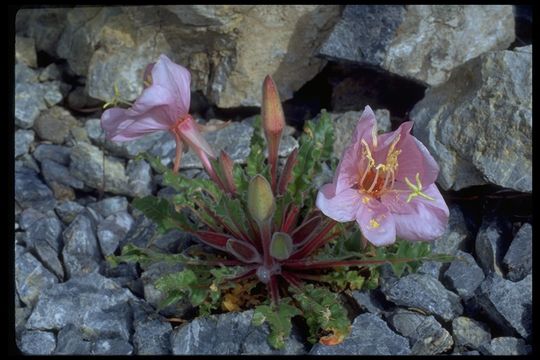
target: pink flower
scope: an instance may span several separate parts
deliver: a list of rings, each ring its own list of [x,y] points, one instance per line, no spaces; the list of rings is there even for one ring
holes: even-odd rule
[[[214,173],[209,158],[216,158],[214,152],[198,130],[197,124],[189,114],[190,98],[190,74],[188,70],[181,66],[174,63],[165,55],[161,55],[156,63],[149,65],[144,74],[145,88],[130,109],[114,108],[106,110],[101,117],[101,124],[106,133],[108,139],[121,142],[135,139],[156,131],[170,131],[175,137],[177,148],[174,170],[178,171],[184,141],[194,150],[209,173]]]
[[[327,216],[339,222],[357,221],[364,237],[375,246],[389,245],[395,241],[396,236],[412,241],[433,240],[443,234],[448,222],[449,210],[434,182],[438,176],[439,167],[424,145],[409,133],[414,123],[409,121],[404,123],[394,132],[378,135],[375,116],[370,107],[366,106],[353,135],[351,145],[345,149],[335,174],[333,183],[322,186],[318,194],[316,203],[318,208]]]

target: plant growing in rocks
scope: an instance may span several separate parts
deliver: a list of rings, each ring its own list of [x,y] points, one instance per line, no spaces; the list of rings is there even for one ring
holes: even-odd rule
[[[167,295],[161,306],[173,304],[185,298],[198,308],[199,314],[255,308],[253,324],[268,322],[270,329],[269,343],[276,348],[283,347],[291,331],[291,318],[302,316],[310,330],[309,341],[330,345],[340,343],[349,333],[351,324],[346,309],[339,299],[342,291],[376,287],[378,283],[378,266],[389,262],[398,276],[406,269],[412,271],[425,259],[446,260],[444,256],[431,256],[427,242],[396,241],[396,235],[411,240],[432,240],[443,233],[448,217],[448,209],[434,184],[438,168],[425,148],[409,134],[412,123],[403,124],[395,133],[377,135],[374,115],[368,107],[361,118],[352,143],[345,151],[333,183],[323,186],[319,194],[312,180],[319,174],[323,162],[331,162],[333,137],[331,120],[324,110],[317,122],[307,122],[296,149],[281,163],[277,155],[285,121],[276,85],[269,75],[264,79],[263,89],[262,116],[257,118],[246,166],[235,165],[226,152],[215,153],[200,134],[197,125],[189,114],[189,72],[162,55],[157,63],[150,66],[145,73],[145,90],[129,109],[114,108],[103,112],[102,125],[111,140],[125,141],[159,130],[171,131],[178,143],[173,171],[148,157],[163,174],[163,182],[177,191],[171,200],[150,196],[133,200],[133,205],[158,224],[162,231],[180,229],[195,236],[201,242],[176,255],[126,244],[120,255],[108,257],[112,264],[127,261],[149,264],[164,261],[183,264],[183,271],[160,277],[155,285]],[[189,179],[178,173],[183,143],[187,143],[199,156],[211,179]],[[360,230],[351,221],[357,219]]]

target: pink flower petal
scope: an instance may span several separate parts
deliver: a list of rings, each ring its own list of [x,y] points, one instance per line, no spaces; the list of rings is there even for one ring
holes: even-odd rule
[[[190,72],[185,68],[172,62],[167,56],[162,54],[159,59],[152,68],[152,86],[157,85],[167,88],[174,96],[174,101],[170,104],[175,106],[175,118],[177,119],[185,115],[189,112],[190,102]]]
[[[188,143],[189,146],[197,152],[197,150],[201,150],[207,155],[213,158],[217,158],[212,148],[204,138],[198,129],[197,124],[193,118],[188,115],[179,123],[177,128],[182,139],[183,140]]]
[[[352,138],[351,144],[358,143],[364,138],[369,137],[371,140],[371,134],[373,126],[375,126],[376,122],[375,114],[374,113],[370,106],[366,106],[359,120]],[[372,142],[367,142],[370,144]]]
[[[362,147],[361,142],[363,138],[370,146],[372,142],[372,130],[376,123],[375,116],[372,109],[367,105],[359,120],[352,138],[351,143],[343,152],[340,162],[336,171],[336,175],[334,180],[337,184],[336,191],[340,192],[347,188],[353,187],[358,180],[358,175],[360,171],[364,166],[364,160],[361,156],[362,152]]]
[[[429,200],[419,196],[414,197],[410,202],[414,207],[414,212],[407,214],[394,214],[397,235],[402,238],[413,241],[433,240],[441,236],[444,232],[448,224],[449,210],[445,202],[435,184],[433,184],[422,190],[426,194],[436,200]]]
[[[155,120],[158,117],[153,114],[160,112],[165,112],[166,110],[163,106],[155,108],[149,112],[139,115],[127,109],[113,108],[104,112],[102,116],[102,126],[105,131],[107,139],[121,142],[136,139],[153,132],[163,130],[168,130],[168,125]]]
[[[427,186],[435,182],[439,172],[439,166],[428,151],[423,144],[411,135],[407,135],[403,140],[398,143],[398,148],[402,151],[398,158],[399,166],[396,175],[396,180],[403,182],[406,176],[410,182],[415,183],[416,174],[419,173],[422,185]]]
[[[316,205],[325,215],[337,221],[342,222],[351,221],[355,219],[359,208],[361,205],[360,195],[355,189],[347,189],[337,194],[335,192],[335,184],[327,184],[322,186],[317,196]]]
[[[394,217],[388,210],[385,205],[372,198],[367,205],[362,206],[358,212],[356,219],[360,227],[362,233],[369,242],[376,246],[384,246],[394,243],[396,238],[396,231]]]
[[[108,139],[116,141],[126,141],[141,137],[146,134],[161,130],[167,130],[174,124],[174,120],[170,115],[170,104],[173,100],[172,94],[167,89],[160,86],[152,86],[145,89],[141,95],[135,102],[132,108],[128,109],[114,108],[106,110],[102,115],[101,120],[101,124],[106,133]]]

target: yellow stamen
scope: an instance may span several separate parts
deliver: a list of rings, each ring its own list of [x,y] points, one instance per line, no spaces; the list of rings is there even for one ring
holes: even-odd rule
[[[375,229],[379,227],[380,227],[380,225],[375,219],[371,219],[369,223],[370,227],[374,229]]]
[[[369,203],[370,199],[369,197],[365,196],[363,197],[362,198],[362,203],[365,204]]]
[[[422,185],[420,181],[420,175],[421,174],[417,173],[415,178],[418,185],[414,185],[406,176],[405,179],[404,179],[406,183],[412,191],[409,195],[406,201],[408,204],[415,196],[420,196],[428,200],[435,201],[435,199],[422,192]]]

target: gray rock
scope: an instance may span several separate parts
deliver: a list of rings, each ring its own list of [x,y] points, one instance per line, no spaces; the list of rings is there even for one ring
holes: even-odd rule
[[[16,303],[20,301],[18,300],[16,301],[15,312],[15,328],[16,338],[20,338],[20,336],[25,330],[25,325],[28,319],[32,312],[32,308],[28,306],[22,307],[21,307]]]
[[[153,187],[152,180],[152,171],[150,165],[144,160],[129,160],[126,168],[126,172],[128,179],[128,185],[131,189],[131,194],[135,197],[142,197],[147,196],[152,194]]]
[[[39,219],[40,219],[46,216],[43,212],[35,210],[35,209],[30,207],[21,212],[18,217],[18,221],[22,230],[28,230],[33,223]]]
[[[23,82],[16,82],[15,87],[15,125],[25,129],[31,128],[38,117],[41,111],[47,109],[43,99],[43,90],[40,84],[35,84]]]
[[[51,63],[41,71],[38,78],[41,82],[58,80],[59,82],[62,78],[62,74],[60,69],[58,65],[54,63]]]
[[[187,248],[190,244],[199,243],[195,236],[186,233],[179,230],[173,229],[164,234],[154,237],[148,245],[148,247],[162,251],[168,253],[178,253]]]
[[[507,270],[507,278],[513,281],[519,281],[532,272],[532,226],[525,222],[515,236],[507,252],[503,259],[503,263]]]
[[[341,18],[319,50],[319,55],[329,59],[379,67],[389,71],[433,86],[443,83],[452,69],[470,59],[490,50],[506,49],[514,39],[514,21],[512,6],[494,6],[489,8],[473,5],[447,5],[443,6],[421,5],[400,6],[396,5],[347,5]]]
[[[15,244],[23,246],[27,245],[26,244],[26,234],[27,233],[18,231],[19,232],[15,232]],[[17,229],[18,228],[14,229],[17,230]]]
[[[152,156],[158,157],[161,159],[161,163],[166,166],[172,165],[175,157],[176,145],[174,138],[169,132],[160,132],[158,139],[148,152]],[[185,162],[185,158],[190,151],[188,149],[188,153],[184,153],[181,165]],[[213,147],[213,143],[209,145]],[[195,159],[191,160],[195,162]]]
[[[160,314],[170,317],[183,317],[189,309],[193,308],[187,299],[183,299],[175,304],[170,305],[164,308],[160,306],[163,300],[165,300],[165,294],[160,290],[156,288],[155,284],[158,279],[166,275],[179,272],[183,270],[183,264],[173,264],[166,262],[160,262],[149,265],[141,275],[144,292],[144,297],[147,302],[155,308],[159,310]]]
[[[110,154],[121,157],[132,158],[151,149],[152,147],[157,145],[165,137],[169,138],[174,141],[171,135],[166,136],[167,132],[157,132],[143,136],[143,137],[129,141],[122,142],[118,142],[106,139],[104,130],[101,126],[101,119],[88,119],[85,123],[85,128],[89,139],[95,144],[104,147]]]
[[[71,148],[63,146],[50,144],[39,144],[36,148],[32,154],[37,161],[42,162],[46,159],[48,159],[65,166],[69,166],[70,160]]]
[[[58,332],[57,345],[55,350],[55,354],[62,355],[84,355],[91,354],[92,342],[84,339],[82,334],[80,330],[75,324],[70,323],[65,326]]]
[[[458,258],[453,261],[448,269],[444,274],[445,284],[451,289],[458,293],[465,300],[473,296],[476,289],[482,282],[485,278],[483,270],[477,265],[473,256],[467,253],[459,251],[455,254]]]
[[[59,201],[72,201],[76,199],[76,197],[74,189],[66,185],[59,183],[55,181],[48,181],[47,183],[53,192],[55,198]]]
[[[449,355],[457,355],[470,356],[474,356],[481,355],[478,351],[474,350],[470,351],[464,351],[462,352],[455,350]]]
[[[102,28],[107,18],[117,14],[122,11],[117,7],[104,8],[96,7],[88,8],[77,8],[67,11],[65,26],[57,42],[56,51],[59,56],[67,60],[71,68],[76,74],[86,76],[88,67],[97,38],[97,34]]]
[[[41,218],[32,223],[29,227],[26,233],[26,241],[28,249],[32,250],[47,269],[53,272],[61,282],[64,278],[64,272],[62,264],[58,258],[62,245],[62,241],[61,237],[62,231],[62,224],[55,215]]]
[[[475,250],[479,264],[487,275],[492,272],[502,275],[501,265],[504,254],[504,242],[503,231],[497,223],[496,221],[484,221],[477,234],[475,244]]]
[[[56,202],[51,191],[37,176],[36,172],[26,167],[15,169],[15,199],[20,207],[24,209],[30,207],[31,207],[39,211],[45,212],[54,208]]]
[[[19,254],[16,253],[15,262],[15,283],[18,294],[22,302],[31,307],[35,305],[43,291],[59,281],[53,274],[43,267],[39,261],[28,252],[24,252]]]
[[[95,342],[92,345],[91,353],[94,355],[133,355],[133,346],[127,341],[123,339],[100,339]]]
[[[34,140],[34,132],[31,130],[17,130],[15,133],[15,158],[28,153],[30,146]]]
[[[55,106],[42,112],[36,120],[34,124],[34,129],[36,133],[41,139],[50,141],[55,144],[63,144],[67,139],[71,128],[80,126],[79,122],[66,110],[58,106]]]
[[[87,94],[84,86],[78,86],[73,88],[73,89],[68,95],[66,101],[69,108],[73,109],[77,109],[96,108],[101,106],[102,101],[95,99],[91,97]]]
[[[529,275],[519,282],[511,282],[494,273],[487,277],[477,290],[477,300],[480,306],[493,321],[497,323],[506,334],[511,336],[516,333],[528,340],[532,335],[532,275]]]
[[[44,159],[41,163],[41,171],[45,180],[49,184],[53,183],[57,183],[77,189],[84,189],[84,182],[72,176],[68,168],[53,161],[48,159]]]
[[[43,88],[43,98],[45,103],[48,107],[52,107],[58,104],[63,100],[65,95],[71,86],[62,83],[58,81],[52,81],[50,82],[46,82],[42,84]]]
[[[327,346],[320,344],[315,344],[309,353],[311,355],[408,355],[412,353],[407,339],[397,334],[389,328],[385,321],[378,316],[373,314],[362,314],[353,321],[351,334],[341,343],[334,346]]]
[[[490,342],[491,336],[489,328],[483,323],[467,317],[456,317],[452,323],[452,331],[456,346],[460,348],[464,348],[478,350],[482,344]]]
[[[44,331],[27,331],[22,334],[19,342],[20,350],[26,355],[50,355],[54,350],[56,346],[56,338],[54,334],[50,332]]]
[[[92,341],[106,338],[110,339],[119,338],[129,341],[130,337],[131,317],[132,316],[129,301],[137,300],[129,291],[118,286],[115,282],[96,273],[92,273],[71,279],[64,283],[54,285],[42,291],[40,298],[26,325],[27,329],[44,330],[59,330],[70,324],[75,326],[84,338]],[[60,348],[61,338],[59,333],[58,342]]]
[[[463,313],[463,308],[460,301],[459,296],[448,290],[436,279],[429,275],[417,274],[411,274],[401,278],[395,282],[384,282],[381,288],[387,299],[401,306],[414,307],[440,318],[444,321],[450,321],[457,316]]]
[[[328,113],[332,121],[334,132],[334,137],[333,154],[335,158],[341,158],[343,152],[350,144],[352,137],[354,131],[362,114],[362,111],[349,111],[342,113]],[[379,132],[387,132],[391,130],[390,115],[389,111],[385,109],[380,109],[375,111],[375,115],[377,120],[377,124]],[[318,115],[314,120],[317,121],[319,117]]]
[[[35,8],[31,9],[21,9],[17,12],[16,19],[16,33],[28,37],[35,39],[36,50],[40,51],[44,51],[53,56],[56,56],[56,45],[59,37],[62,32],[65,25],[66,12],[66,8]]]
[[[98,225],[97,230],[97,235],[102,253],[104,257],[111,255],[115,252],[120,242],[126,235],[131,228],[134,222],[133,218],[126,212],[121,212],[109,216]]]
[[[532,347],[526,344],[524,340],[522,339],[511,337],[499,337],[491,340],[490,344],[485,344],[480,348],[480,352],[484,355],[529,355],[532,351]]]
[[[66,224],[70,224],[75,218],[78,214],[82,212],[85,208],[81,205],[73,201],[65,201],[59,203],[55,208],[56,213],[62,221]]]
[[[156,313],[148,304],[142,302],[138,302],[133,306],[134,320],[133,325],[134,327],[133,342],[137,355],[166,355],[171,353],[170,336],[173,328],[170,323]]]
[[[347,5],[342,13],[341,18],[319,50],[319,55],[334,60],[343,60],[376,66],[381,64],[384,60],[387,49],[392,41],[399,26],[403,21],[406,11],[405,6],[369,5]],[[377,21],[377,19],[384,19],[384,21]]]
[[[131,212],[135,222],[131,229],[126,236],[120,243],[120,248],[122,248],[127,244],[132,244],[139,247],[147,247],[151,243],[153,239],[160,235],[156,224],[145,216],[141,211],[135,211]]]
[[[444,190],[457,190],[470,186],[492,183],[503,187],[525,192],[532,192],[532,54],[524,52],[498,51],[484,54],[469,61],[453,71],[450,79],[442,85],[427,91],[424,99],[417,103],[411,112],[410,117],[415,123],[415,135],[425,145],[440,166],[438,182]]]
[[[38,80],[38,75],[37,71],[32,69],[25,64],[24,63],[16,62],[15,67],[15,82],[18,83],[29,83],[27,84],[36,83]]]
[[[285,341],[285,348],[281,350],[274,350],[267,342],[268,330],[266,326],[257,327],[251,324],[253,310],[243,312],[235,312],[198,318],[187,324],[174,329],[171,335],[172,354],[177,355],[225,355],[256,354],[260,355],[269,354],[301,354],[305,353],[303,345],[293,335]]]
[[[106,218],[114,214],[122,212],[126,212],[128,208],[128,202],[127,198],[119,196],[114,196],[112,197],[106,198],[98,202],[89,204],[88,207],[98,212],[102,217]]]
[[[433,241],[431,249],[432,249],[432,253],[455,255],[460,250],[464,250],[466,246],[466,242],[470,239],[471,235],[466,226],[464,215],[458,206],[454,205],[449,205],[449,219],[447,228],[444,234],[439,238]]]
[[[411,354],[418,355],[430,355],[443,353],[452,347],[453,343],[452,337],[448,331],[442,327],[440,323],[432,316],[426,316],[415,312],[402,309],[399,309],[388,316],[388,321],[398,333],[409,339],[411,346]]]
[[[36,68],[37,66],[37,58],[34,39],[20,36],[15,36],[15,58],[17,62],[22,62],[31,67]]]
[[[40,173],[40,169],[38,164],[35,160],[32,155],[28,154],[23,154],[19,159],[15,160],[15,171],[19,171],[23,168],[26,168],[31,170],[36,173]]]
[[[75,177],[83,181],[87,186],[116,194],[131,195],[131,190],[128,184],[128,179],[125,173],[124,164],[120,159],[112,157],[104,156],[103,152],[98,148],[92,145],[82,142],[80,142],[73,150],[71,154],[70,172]]]
[[[375,290],[363,290],[361,291],[356,291],[352,292],[352,296],[359,306],[364,309],[371,313],[379,315],[385,311],[385,308],[383,304],[377,297]]]
[[[217,155],[222,150],[228,153],[228,154],[235,163],[244,163],[250,151],[249,146],[253,132],[253,127],[248,124],[241,122],[235,122],[222,129],[215,131],[204,133],[203,136],[212,147]],[[184,156],[181,163],[181,168],[201,168],[203,167],[198,158],[193,151],[189,150]],[[170,158],[174,160],[174,153],[172,152]]]
[[[80,275],[98,271],[101,257],[95,233],[96,222],[92,218],[86,211],[79,214],[63,232],[64,247],[62,252],[64,263],[68,277],[71,278],[75,275]]]

